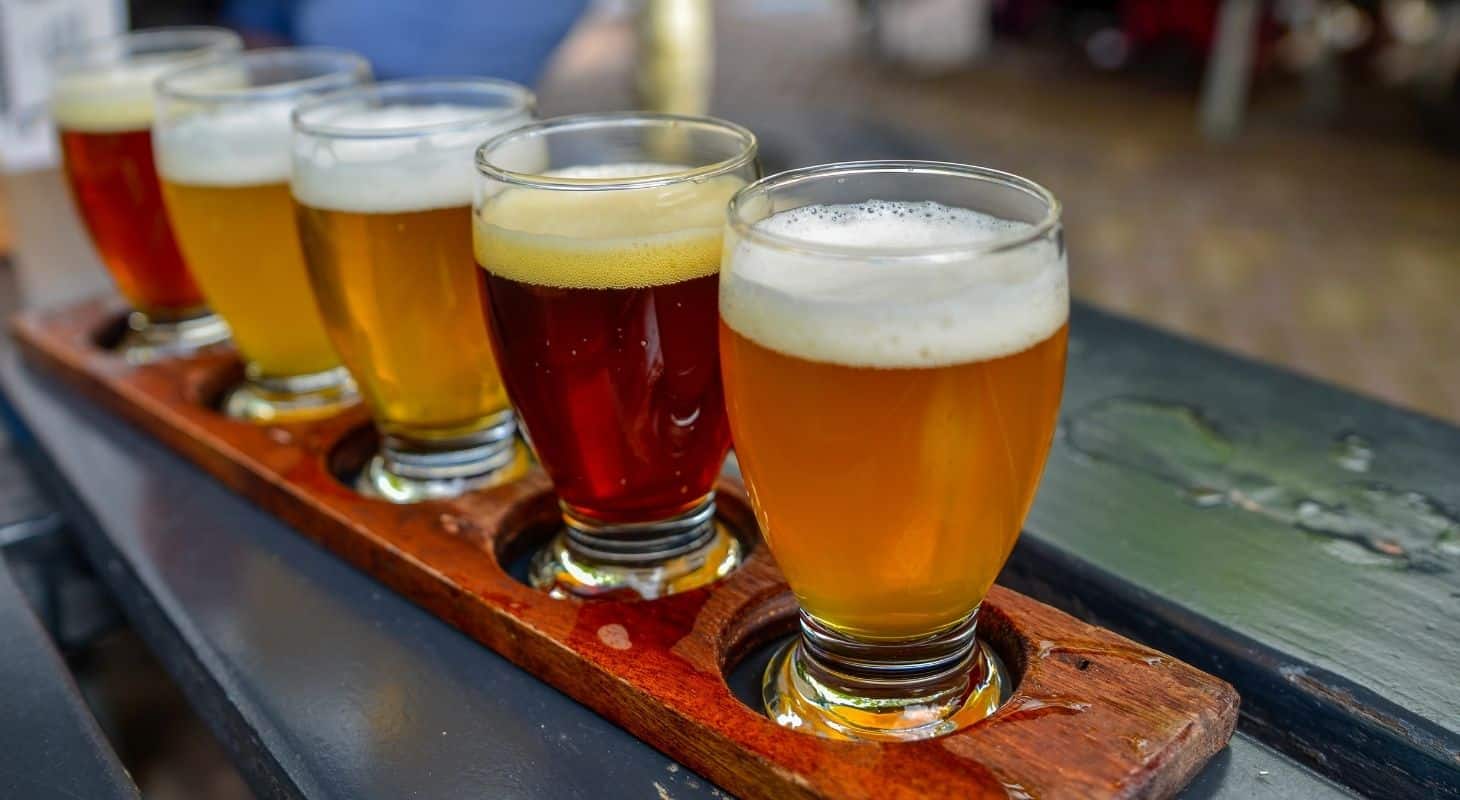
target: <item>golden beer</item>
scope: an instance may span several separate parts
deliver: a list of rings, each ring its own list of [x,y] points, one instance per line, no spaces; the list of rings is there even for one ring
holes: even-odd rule
[[[332,347],[315,302],[301,250],[290,190],[290,114],[298,103],[317,93],[350,86],[369,78],[368,64],[352,53],[324,48],[284,48],[252,52],[173,73],[158,82],[159,112],[154,131],[163,195],[180,247],[211,306],[228,321],[247,368],[247,380],[228,397],[224,410],[231,415],[258,421],[308,418],[332,413],[354,400],[354,391]]]
[[[263,376],[292,376],[322,372],[340,366],[324,327],[308,282],[287,181],[237,186],[185,183],[163,175],[162,187],[166,205],[182,250],[212,307],[228,321],[237,347]]]
[[[314,208],[301,203],[297,212],[318,299],[329,333],[354,375],[383,432],[424,439],[452,438],[481,428],[508,407],[490,346],[473,266],[470,205],[380,214]]]
[[[307,268],[330,339],[354,375],[382,436],[381,448],[355,483],[360,491],[399,503],[451,496],[510,477],[525,461],[514,441],[516,422],[497,371],[479,291],[472,246],[473,152],[486,137],[530,120],[534,97],[523,87],[501,81],[471,79],[447,81],[395,81],[347,92],[301,109],[296,119],[292,189]]]
[[[972,167],[924,162],[864,162],[792,171],[746,188],[732,200],[719,304],[721,357],[732,436],[761,531],[801,605],[802,637],[770,663],[764,687],[766,706],[776,720],[837,738],[900,740],[942,735],[990,714],[1000,698],[997,674],[975,637],[978,609],[1013,547],[1031,504],[1054,435],[1065,367],[1069,291],[1055,203],[1043,189],[1013,176]]]

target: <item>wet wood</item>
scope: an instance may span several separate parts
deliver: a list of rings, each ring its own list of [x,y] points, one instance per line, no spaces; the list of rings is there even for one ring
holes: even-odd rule
[[[257,427],[222,418],[208,404],[239,371],[235,357],[225,350],[185,361],[133,367],[95,344],[117,311],[100,302],[48,315],[26,314],[14,320],[14,333],[25,355],[113,411],[151,433],[310,538],[489,647],[739,796],[755,797],[1155,797],[1173,794],[1230,738],[1237,714],[1237,695],[1227,684],[1172,658],[999,587],[984,604],[981,633],[1007,664],[1016,685],[1013,697],[996,715],[953,736],[909,745],[830,742],[782,728],[733,697],[723,675],[747,648],[787,630],[795,606],[765,548],[753,546],[746,565],[716,586],[653,602],[555,601],[514,580],[504,567],[513,554],[557,523],[549,483],[539,471],[511,484],[453,501],[400,506],[359,497],[338,478],[368,447],[368,419],[361,409],[318,423]],[[741,487],[727,480],[719,487],[722,518],[745,533],[754,527]]]

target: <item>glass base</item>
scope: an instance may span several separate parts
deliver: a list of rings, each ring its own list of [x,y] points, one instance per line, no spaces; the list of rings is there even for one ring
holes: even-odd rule
[[[141,364],[166,358],[187,356],[205,348],[227,342],[232,334],[223,319],[216,314],[206,313],[192,318],[173,321],[158,321],[139,311],[132,311],[127,317],[127,328],[117,348],[118,352],[130,363]]]
[[[331,416],[357,403],[359,399],[353,380],[342,366],[317,373],[283,378],[264,378],[251,375],[229,392],[223,403],[222,410],[225,415],[236,419],[262,424],[298,422]]]
[[[691,511],[672,519],[645,525],[593,525],[565,510],[566,528],[534,556],[529,571],[529,583],[557,598],[614,596],[648,600],[684,592],[715,582],[735,569],[742,561],[742,544],[714,515],[713,496]]]
[[[416,441],[393,435],[384,435],[380,452],[373,456],[356,481],[356,490],[363,495],[402,504],[455,497],[467,492],[503,484],[523,476],[531,462],[526,447],[517,439],[515,415],[508,411],[488,428],[468,436],[428,442]]]
[[[766,713],[782,726],[832,739],[866,741],[910,741],[944,736],[988,717],[999,707],[1005,696],[1004,677],[982,643],[972,636],[972,620],[966,625],[970,645],[959,647],[964,653],[947,657],[940,655],[939,639],[947,642],[964,632],[956,631],[913,644],[855,644],[856,655],[840,662],[838,658],[849,654],[829,654],[807,639],[823,639],[829,633],[824,627],[816,634],[806,634],[807,618],[803,611],[803,635],[779,650],[767,666],[761,691]],[[934,652],[930,660],[919,660],[929,644]],[[879,664],[879,649],[888,653],[887,663]],[[837,669],[838,662],[846,665],[846,673]]]

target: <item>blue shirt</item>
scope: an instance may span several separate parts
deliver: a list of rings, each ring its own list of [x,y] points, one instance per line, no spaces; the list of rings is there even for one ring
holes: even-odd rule
[[[355,50],[371,61],[378,79],[419,76],[478,75],[503,78],[532,86],[553,52],[586,7],[588,0],[228,0],[225,21],[248,32],[270,33],[301,45],[326,45]]]

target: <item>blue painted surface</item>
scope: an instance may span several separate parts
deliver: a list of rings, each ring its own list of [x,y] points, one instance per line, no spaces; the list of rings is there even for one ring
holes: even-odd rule
[[[0,557],[0,797],[33,800],[136,800],[140,795],[85,704],[62,659],[13,580],[4,559]]]

